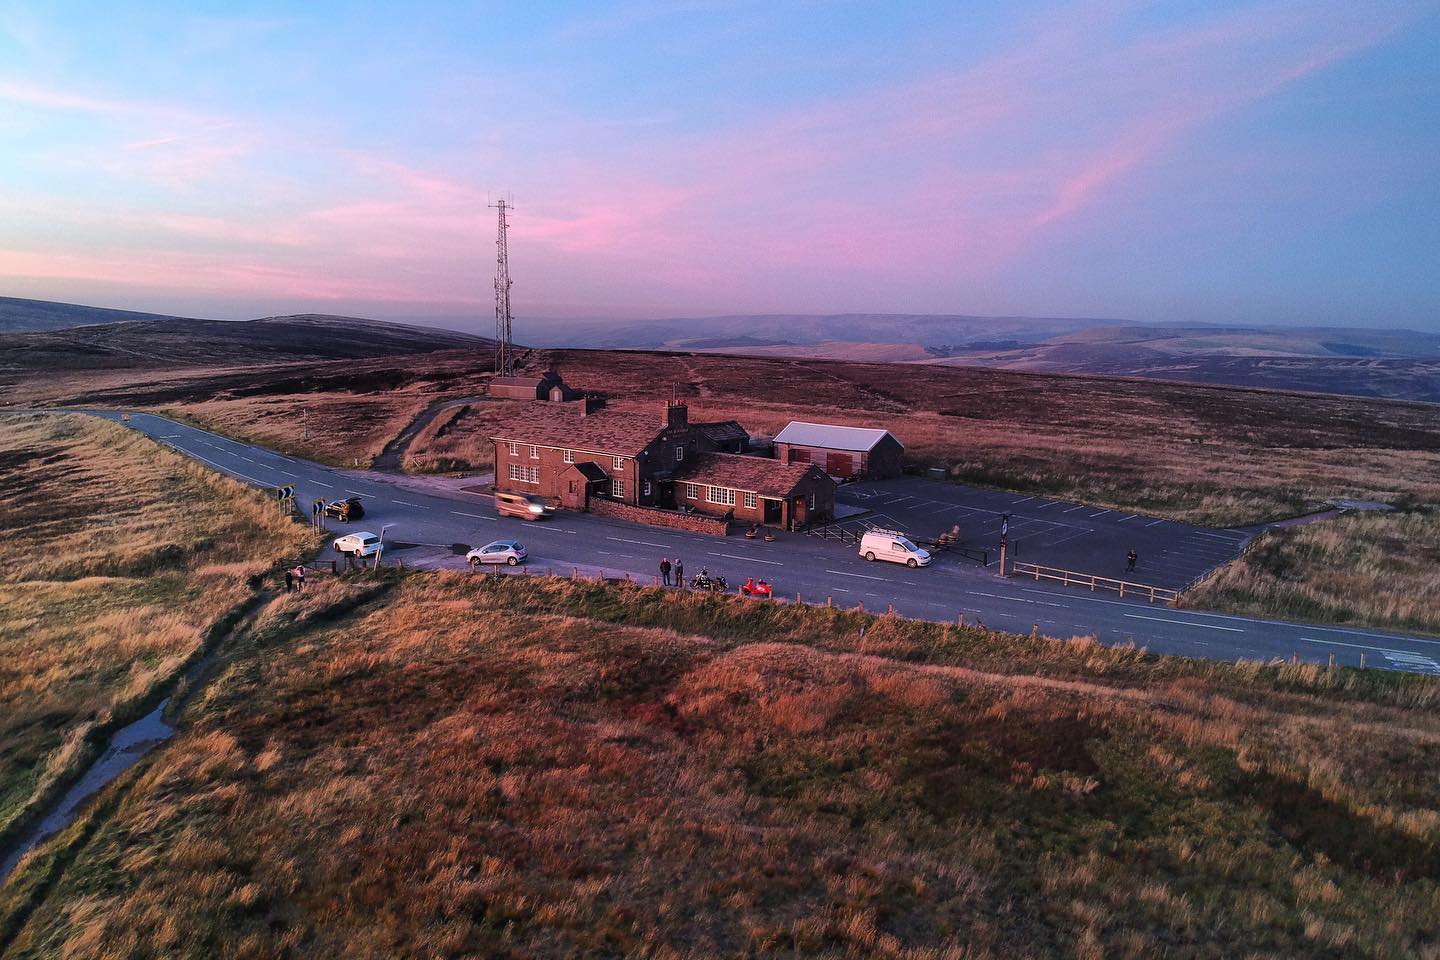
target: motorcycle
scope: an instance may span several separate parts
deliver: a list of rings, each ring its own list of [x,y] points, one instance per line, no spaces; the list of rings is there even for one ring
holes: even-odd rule
[[[742,595],[759,598],[773,598],[773,588],[765,579],[756,580],[752,577],[739,587]]]
[[[728,589],[728,584],[724,577],[709,575],[705,570],[694,576],[691,581],[691,588],[698,590],[706,590],[712,592],[722,592]]]

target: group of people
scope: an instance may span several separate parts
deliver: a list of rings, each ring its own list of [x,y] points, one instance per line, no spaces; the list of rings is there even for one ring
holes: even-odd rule
[[[284,573],[286,592],[303,592],[305,583],[306,570],[303,564],[298,564],[292,569],[287,569]]]
[[[677,557],[673,563],[668,557],[662,557],[659,566],[663,586],[672,586],[672,571],[674,576],[673,586],[685,587],[683,560]]]

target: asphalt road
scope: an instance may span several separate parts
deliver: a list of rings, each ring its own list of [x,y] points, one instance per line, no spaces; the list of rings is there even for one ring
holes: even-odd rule
[[[649,582],[662,556],[683,559],[688,576],[704,567],[736,584],[751,575],[769,580],[781,596],[882,611],[891,605],[904,616],[947,621],[963,614],[967,622],[1027,635],[1034,628],[1051,637],[1093,636],[1105,644],[1134,644],[1155,652],[1221,660],[1287,658],[1358,665],[1363,653],[1367,666],[1440,675],[1440,640],[1355,629],[1316,626],[1175,609],[1032,581],[1005,579],[971,561],[941,555],[930,568],[913,570],[895,564],[865,562],[851,545],[790,533],[771,544],[738,537],[713,538],[568,512],[536,524],[496,516],[490,498],[410,478],[327,467],[231,440],[160,417],[136,413],[126,424],[225,474],[263,488],[292,483],[302,509],[315,498],[363,497],[368,515],[350,526],[330,522],[337,535],[349,528],[378,532],[387,523],[386,541],[414,545],[386,557],[404,556],[407,564],[464,566],[451,544],[479,545],[501,537],[520,539],[529,549],[531,568],[625,575]],[[120,421],[119,412],[93,412]]]

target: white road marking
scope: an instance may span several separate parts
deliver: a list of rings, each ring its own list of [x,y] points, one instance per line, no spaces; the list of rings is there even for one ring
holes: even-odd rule
[[[360,497],[365,497],[370,495],[347,489],[348,490],[343,491],[353,496]]]
[[[1094,532],[1093,530],[1083,530],[1075,534],[1065,537],[1047,544],[1048,547],[1053,547],[1065,542],[1087,535]]]
[[[1012,506],[1029,501],[1036,498],[1033,496],[1029,496],[1012,502]]]
[[[1231,543],[1238,543],[1234,538],[1201,530],[1192,531],[1199,535],[1227,541]]]
[[[969,591],[969,595],[976,595],[1005,600],[1056,607],[1061,607],[1065,606],[1064,604],[1026,599],[1027,598],[1011,597],[976,591]]]
[[[1110,510],[1103,510],[1093,514],[1089,515],[1089,518],[1092,518],[1107,514],[1111,512]]]
[[[1125,617],[1129,618],[1163,622],[1229,632],[1245,633],[1243,629],[1172,619],[1139,615],[1126,613]]]
[[[1085,505],[1081,505],[1073,507],[1061,512],[1066,513],[1073,512],[1079,510],[1086,509]]]
[[[611,541],[666,548],[672,545],[656,543],[647,541],[631,540],[623,538],[613,537],[607,537],[606,539]]]
[[[782,566],[786,564],[776,561],[764,560],[756,558],[740,556],[722,553],[709,552],[708,555],[714,556],[760,563],[764,564]]]
[[[1167,522],[1163,519],[1158,519],[1144,525],[1148,528],[1161,523]]]
[[[1125,517],[1116,522],[1125,522],[1131,519],[1135,519],[1138,515],[1132,515]]]
[[[1301,641],[1331,645],[1344,646],[1384,653],[1388,656],[1394,655],[1428,661],[1433,664],[1435,662],[1430,658],[1408,651],[1369,645],[1326,640],[1308,637],[1299,637]]]
[[[882,581],[886,578],[834,570],[827,570],[824,572],[828,573],[872,580],[877,581]]]
[[[391,502],[398,504],[415,507],[420,507],[421,505],[405,501],[399,500],[394,500]]]
[[[333,485],[321,481],[313,479],[305,482],[324,487],[329,489],[333,489]]]
[[[255,461],[247,457],[241,456],[238,458],[248,463],[255,463]]]
[[[483,515],[479,515],[457,511],[449,511],[454,515],[470,518],[480,519],[490,521],[494,521],[498,518]]]

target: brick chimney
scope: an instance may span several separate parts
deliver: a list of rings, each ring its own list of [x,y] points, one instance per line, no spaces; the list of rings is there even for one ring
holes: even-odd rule
[[[667,421],[667,429],[681,431],[688,429],[688,406],[682,401],[669,400],[666,407]]]

